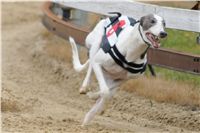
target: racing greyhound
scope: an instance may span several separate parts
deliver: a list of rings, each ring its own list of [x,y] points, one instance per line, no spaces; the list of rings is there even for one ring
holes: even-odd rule
[[[147,59],[147,55],[146,53],[149,47],[156,48],[160,48],[160,39],[164,38],[168,35],[165,31],[165,20],[161,17],[157,15],[153,14],[149,14],[145,16],[141,17],[139,21],[135,21],[135,20],[126,16],[121,16],[121,14],[117,12],[118,16],[101,20],[96,26],[88,35],[86,39],[86,46],[89,51],[89,57],[85,64],[81,64],[79,58],[77,47],[75,42],[73,38],[69,36],[69,40],[72,47],[73,63],[74,69],[78,72],[88,68],[87,73],[82,85],[79,90],[81,94],[87,93],[87,95],[91,98],[97,99],[95,104],[86,115],[82,124],[82,126],[87,125],[94,117],[96,113],[101,113],[104,109],[104,105],[106,104],[116,91],[121,83],[131,78],[135,78],[144,73],[146,67]],[[99,91],[95,93],[87,92],[87,87],[89,84],[92,71],[94,71],[96,77],[99,85]]]

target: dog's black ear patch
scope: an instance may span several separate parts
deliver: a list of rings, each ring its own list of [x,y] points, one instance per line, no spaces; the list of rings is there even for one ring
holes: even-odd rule
[[[145,32],[147,30],[156,24],[157,20],[155,19],[153,14],[151,14],[141,17],[140,22],[140,24]]]
[[[143,27],[144,20],[144,16],[140,18],[140,25]]]

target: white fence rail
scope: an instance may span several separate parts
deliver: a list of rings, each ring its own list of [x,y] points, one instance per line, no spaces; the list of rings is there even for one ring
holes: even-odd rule
[[[194,10],[182,9],[167,7],[165,7],[142,3],[133,1],[125,1],[115,0],[111,1],[107,0],[108,1],[102,0],[103,1],[98,0],[94,1],[95,0],[91,0],[88,2],[80,0],[77,3],[77,0],[71,0],[67,1],[59,0],[54,0],[54,2],[56,2],[62,5],[82,10],[96,13],[106,15],[108,15],[108,12],[120,12],[125,15],[138,19],[142,16],[151,13],[157,14],[161,16],[166,20],[167,28],[170,28],[182,30],[197,32],[200,32],[200,11]]]

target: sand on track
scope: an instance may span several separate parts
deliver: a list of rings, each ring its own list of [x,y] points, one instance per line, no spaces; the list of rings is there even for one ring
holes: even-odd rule
[[[2,96],[1,100],[2,122],[2,132],[59,132],[118,132],[179,132],[200,131],[200,109],[191,109],[190,107],[164,103],[158,103],[150,100],[122,90],[118,91],[111,101],[103,115],[97,115],[93,121],[88,126],[84,127],[80,126],[85,115],[95,102],[84,95],[79,95],[78,90],[84,77],[84,73],[77,74],[72,68],[70,56],[67,58],[64,57],[71,54],[69,51],[70,47],[67,42],[55,36],[47,34],[48,40],[44,37],[47,32],[41,22],[42,13],[41,8],[42,3],[21,3],[2,3]],[[96,82],[92,82],[91,89],[97,86]],[[51,48],[57,49],[56,53],[51,53]]]

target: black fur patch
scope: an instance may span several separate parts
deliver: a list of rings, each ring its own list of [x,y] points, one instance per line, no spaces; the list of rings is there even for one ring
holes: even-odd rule
[[[155,19],[153,14],[148,14],[150,15],[143,16],[140,20],[140,24],[145,32],[147,30],[156,24],[157,22],[156,17]]]

